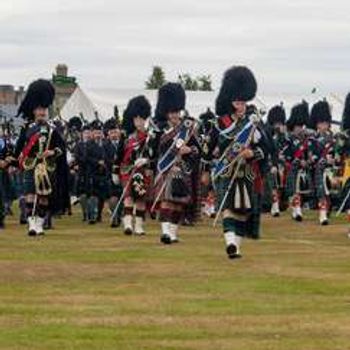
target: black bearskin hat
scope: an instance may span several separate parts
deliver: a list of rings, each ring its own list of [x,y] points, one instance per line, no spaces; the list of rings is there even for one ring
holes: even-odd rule
[[[89,124],[87,123],[85,124],[84,124],[81,131],[83,132],[84,131],[91,131],[91,128]]]
[[[346,97],[344,109],[342,119],[342,130],[349,130],[350,128],[350,93],[348,93],[348,95]]]
[[[101,130],[99,131],[103,130],[103,123],[99,120],[98,119],[94,120],[94,121],[90,123],[90,130]]]
[[[25,119],[29,120],[33,120],[34,118],[33,112],[36,108],[40,107],[49,108],[53,103],[55,95],[55,90],[52,84],[47,80],[40,79],[31,83],[28,88],[27,92],[19,108],[17,116],[21,116]]]
[[[111,130],[120,128],[120,126],[117,119],[113,117],[113,118],[108,119],[104,124],[104,128],[105,132],[107,132]]]
[[[83,126],[83,123],[80,117],[79,116],[75,116],[71,118],[70,119],[68,122],[68,129],[77,131],[81,131]]]
[[[287,122],[287,126],[290,131],[296,126],[303,126],[308,124],[309,120],[309,107],[307,102],[303,100],[303,102],[298,104],[293,107],[292,108],[290,117]]]
[[[251,70],[246,67],[242,66],[234,66],[225,72],[223,79],[221,88],[218,96],[216,102],[216,113],[218,116],[222,116],[234,113],[232,102],[237,101],[243,101],[247,102],[253,100],[256,94],[257,90],[257,83],[254,75]]]
[[[124,112],[123,117],[123,128],[127,134],[132,134],[135,130],[133,119],[136,117],[140,117],[146,119],[151,116],[151,105],[147,98],[142,95],[131,99],[128,104]]]
[[[181,111],[185,109],[186,101],[186,94],[184,89],[181,84],[177,83],[167,83],[159,89],[158,94],[158,99],[155,114],[155,118],[157,122],[162,123],[167,122],[166,115],[171,112],[177,112]]]
[[[325,100],[318,102],[314,104],[311,111],[310,120],[310,126],[312,129],[316,129],[317,125],[317,123],[326,122],[331,123],[332,119],[330,106],[328,102]]]
[[[215,115],[210,109],[209,107],[207,110],[207,111],[199,116],[199,120],[204,123],[209,121],[215,119]]]
[[[286,122],[286,113],[284,108],[282,104],[281,105],[277,105],[271,108],[268,113],[267,119],[267,123],[271,126],[278,123],[283,124],[287,123]]]

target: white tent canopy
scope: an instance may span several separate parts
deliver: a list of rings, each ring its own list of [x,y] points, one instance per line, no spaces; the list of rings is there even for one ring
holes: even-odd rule
[[[138,89],[108,89],[88,90],[88,96],[78,87],[71,97],[66,103],[61,111],[61,115],[64,120],[69,120],[72,116],[83,114],[84,118],[90,122],[95,120],[95,112],[98,110],[99,118],[104,121],[113,115],[114,104],[118,106],[121,116],[127,104],[129,99],[138,95],[145,95],[150,101],[154,110],[156,105],[158,92]],[[296,103],[301,101],[305,98],[310,104],[310,109],[312,104],[326,96],[332,107],[333,120],[337,121],[341,120],[343,105],[343,96],[329,93],[322,94],[310,94],[307,96],[287,95],[283,94],[270,96],[259,96],[254,102],[259,107],[267,110],[274,105],[283,101],[287,111],[287,115],[289,115],[291,107]],[[208,107],[215,111],[215,101],[218,91],[210,92],[187,92],[187,100],[186,107],[191,116],[198,117],[201,113],[205,112]]]
[[[82,88],[77,87],[73,94],[65,104],[60,113],[62,118],[67,121],[74,116],[83,115],[84,119],[90,122],[95,120],[95,112],[97,109],[85,93],[80,89]]]
[[[114,105],[118,105],[120,116],[127,105],[129,99],[138,95],[145,95],[151,103],[153,108],[153,113],[156,106],[158,92],[138,89],[129,89],[118,88],[114,89],[94,89],[88,90],[89,96],[96,107],[102,120],[109,118],[113,115],[113,109]],[[310,109],[315,102],[326,97],[332,108],[333,119],[338,121],[341,120],[345,97],[332,93],[321,91],[317,93],[298,95],[281,94],[269,95],[262,94],[253,101],[258,107],[267,110],[283,101],[288,116],[293,105],[300,102],[305,99],[310,103]],[[218,91],[210,92],[186,92],[187,97],[186,108],[192,116],[197,117],[202,113],[206,111],[208,107],[215,111],[215,101]]]

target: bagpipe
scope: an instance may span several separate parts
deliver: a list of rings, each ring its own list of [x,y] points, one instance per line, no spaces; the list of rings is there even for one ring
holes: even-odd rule
[[[134,166],[130,169],[129,174],[129,179],[123,190],[122,194],[111,216],[111,223],[114,220],[125,197],[129,190],[130,186],[132,186],[132,191],[136,196],[143,197],[146,193],[144,179],[143,175],[140,171],[140,167],[141,168],[148,164],[148,159],[147,162],[144,158],[145,152],[151,153],[149,149],[151,143],[156,137],[156,136],[160,131],[153,121],[149,118],[147,122],[147,137],[143,144],[139,149],[139,156],[137,161],[136,159]]]
[[[256,114],[250,114],[248,123],[234,136],[233,140],[225,150],[214,168],[212,173],[213,181],[219,176],[231,177],[231,179],[223,199],[220,204],[214,221],[213,226],[215,227],[223,210],[225,204],[231,190],[237,178],[239,171],[244,160],[240,155],[242,151],[251,145],[256,131],[261,121],[260,117]],[[235,130],[231,127],[223,130],[222,134],[228,135],[228,129]]]
[[[155,182],[157,183],[157,179],[161,178],[168,170],[172,168],[177,161],[179,157],[178,152],[180,148],[188,143],[191,137],[194,133],[195,119],[186,115],[179,128],[178,132],[171,145],[165,153],[159,160],[157,164],[157,177]]]
[[[154,183],[155,187],[163,177],[172,170],[173,167],[180,161],[182,157],[179,153],[180,149],[188,144],[191,139],[195,134],[198,123],[197,120],[190,116],[186,113],[179,127],[176,135],[170,146],[164,154],[158,161],[157,166],[157,176]],[[150,211],[154,213],[156,206],[159,201],[165,190],[167,185],[167,181],[164,182],[157,195],[156,196]],[[175,176],[173,180],[176,181],[181,182],[181,180]],[[179,188],[184,186],[174,186]]]
[[[259,117],[255,115],[251,115],[248,122],[246,124],[234,137],[227,148],[224,151],[221,157],[216,161],[212,170],[212,177],[213,183],[220,176],[229,176],[232,172],[232,168],[238,159],[238,156],[247,145],[248,141],[250,140],[258,125],[260,121]],[[235,124],[234,122],[233,125],[225,130],[221,131],[220,135],[226,136],[234,130]]]
[[[47,196],[51,194],[53,190],[49,174],[54,171],[56,167],[54,163],[44,157],[44,153],[48,151],[51,143],[53,131],[53,127],[48,124],[44,132],[40,126],[36,126],[31,135],[27,143],[23,149],[19,157],[19,163],[21,168],[26,171],[33,171],[33,175],[34,177],[36,194],[34,208],[36,205],[38,195]],[[36,144],[38,144],[38,151],[35,157],[30,157],[30,153]]]

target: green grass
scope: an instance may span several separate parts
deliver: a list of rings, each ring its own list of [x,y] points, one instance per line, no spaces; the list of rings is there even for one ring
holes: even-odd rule
[[[120,230],[113,230],[108,227],[106,219],[104,224],[93,227],[81,224],[78,213],[72,217],[67,217],[55,222],[56,229],[48,233],[44,239],[31,239],[25,236],[25,228],[16,225],[14,219],[9,218],[6,230],[0,233],[0,349],[22,350],[103,349],[179,349],[302,350],[350,350],[350,241],[346,236],[346,224],[340,220],[327,227],[317,227],[315,216],[312,212],[302,224],[293,223],[286,214],[276,220],[266,216],[263,221],[263,240],[256,242],[246,241],[243,248],[244,258],[233,262],[226,258],[219,228],[215,232],[208,222],[203,222],[193,228],[182,228],[182,244],[166,248],[158,243],[159,224],[150,222],[147,238],[124,237]]]

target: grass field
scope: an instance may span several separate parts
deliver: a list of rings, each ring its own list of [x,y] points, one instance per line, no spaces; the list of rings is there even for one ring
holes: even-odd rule
[[[346,236],[346,225],[341,220],[328,227],[318,227],[311,216],[301,224],[292,223],[287,215],[278,219],[263,217],[263,239],[258,242],[245,242],[243,259],[232,262],[226,258],[219,230],[215,233],[207,221],[193,228],[182,228],[182,244],[166,248],[158,243],[158,223],[150,223],[148,237],[123,237],[121,231],[109,229],[107,223],[94,227],[82,225],[79,216],[75,216],[55,221],[56,228],[43,239],[29,239],[24,234],[25,228],[15,225],[14,219],[8,219],[7,229],[0,234],[0,349],[64,350],[69,349],[196,349],[259,350],[264,349],[323,350],[350,349],[350,241]]]

